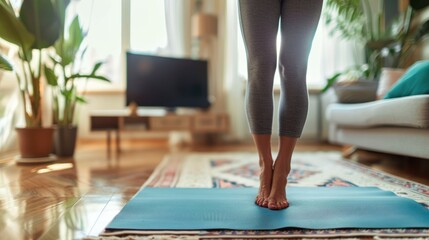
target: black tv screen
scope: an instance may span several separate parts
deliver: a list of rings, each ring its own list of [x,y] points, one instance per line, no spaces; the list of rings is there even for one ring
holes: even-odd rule
[[[147,107],[157,107],[174,108],[181,107],[208,108],[210,104],[208,100],[208,63],[204,60],[195,60],[178,58],[164,57],[127,52],[126,64],[127,68],[127,79],[126,102],[127,106],[134,101],[138,106]]]

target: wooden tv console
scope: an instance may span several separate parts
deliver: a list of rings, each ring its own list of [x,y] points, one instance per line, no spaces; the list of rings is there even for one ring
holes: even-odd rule
[[[107,150],[109,154],[111,150],[111,137],[112,131],[116,133],[116,151],[118,154],[121,150],[120,145],[120,133],[128,131],[187,131],[193,133],[222,133],[227,131],[229,126],[229,119],[226,113],[207,111],[194,111],[173,113],[160,109],[139,109],[135,114],[131,115],[129,109],[124,109],[120,110],[100,110],[92,111],[90,115],[90,131],[107,131]]]

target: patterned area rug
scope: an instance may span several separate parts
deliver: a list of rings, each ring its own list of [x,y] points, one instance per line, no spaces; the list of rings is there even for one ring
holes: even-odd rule
[[[258,181],[259,171],[257,153],[196,153],[181,157],[166,157],[150,177],[143,187],[171,187],[222,188],[245,187],[258,187]],[[394,192],[400,196],[413,199],[429,209],[429,187],[424,185],[393,176],[380,171],[373,170],[358,164],[343,160],[338,152],[310,152],[306,153],[296,152],[292,160],[292,170],[288,177],[288,186],[318,186],[325,187],[340,186],[344,187],[369,186],[374,186]],[[294,238],[307,237],[311,238],[344,237],[419,237],[424,238],[429,237],[429,229],[343,229],[321,230],[297,229],[286,229],[271,231],[233,231],[229,230],[172,232],[129,232],[125,231],[117,232],[104,232],[103,236],[123,235],[130,234],[134,235],[139,234],[147,235],[158,234],[169,234],[178,237],[185,235],[201,238]]]

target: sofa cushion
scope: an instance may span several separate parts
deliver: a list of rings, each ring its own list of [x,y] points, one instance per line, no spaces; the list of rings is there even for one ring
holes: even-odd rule
[[[356,104],[345,104],[335,103],[328,106],[327,113],[327,117],[330,122],[340,125],[361,128],[380,126],[400,126],[422,128],[429,128],[429,95],[419,95],[400,98],[378,100],[373,102]]]
[[[393,98],[424,94],[429,94],[429,61],[419,61],[412,65],[404,74],[392,88],[385,96],[384,99]]]

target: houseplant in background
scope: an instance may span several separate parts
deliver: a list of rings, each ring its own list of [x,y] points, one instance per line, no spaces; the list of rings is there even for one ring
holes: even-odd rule
[[[429,5],[429,1],[423,0],[410,0],[408,7],[402,17],[401,21],[394,25],[392,31],[393,32],[392,37],[389,42],[382,44],[375,48],[377,51],[375,58],[380,58],[384,67],[403,68],[408,64],[409,57],[415,50],[418,45],[429,33],[429,19],[427,19],[423,22],[419,24],[414,22],[415,17],[419,14],[421,10],[427,8]],[[413,21],[415,26],[413,28]]]
[[[57,15],[51,0],[23,0],[19,10],[19,15],[16,15],[15,10],[11,3],[6,0],[0,0],[0,38],[14,45],[17,49],[18,55],[17,59],[13,64],[15,75],[18,82],[22,102],[23,112],[25,116],[25,127],[21,128],[16,128],[18,135],[20,153],[22,158],[35,158],[48,157],[52,149],[53,127],[44,128],[42,122],[42,98],[43,94],[42,73],[42,67],[44,60],[44,49],[48,48],[53,45],[59,36],[60,28]]]
[[[416,15],[418,15],[421,10],[429,6],[429,1],[411,0],[407,9],[398,25],[392,29],[396,29],[393,35],[395,38],[389,43],[380,46],[375,53],[375,59],[378,59],[382,65],[377,94],[377,98],[380,100],[405,72],[405,68],[411,64],[410,58],[423,40],[429,35],[429,18],[420,23],[414,21]],[[415,26],[413,28],[413,21]]]
[[[75,123],[75,117],[77,104],[86,102],[85,97],[78,92],[78,81],[85,81],[84,86],[89,79],[93,79],[110,82],[106,77],[96,74],[104,62],[97,62],[90,73],[80,73],[79,64],[85,54],[84,41],[86,35],[79,23],[79,17],[76,15],[69,25],[66,23],[65,18],[67,2],[57,6],[58,13],[61,22],[60,35],[54,46],[55,51],[50,54],[51,63],[44,66],[44,70],[47,81],[51,87],[53,99],[52,109],[53,115],[53,121],[56,126],[54,136],[54,151],[58,157],[69,157],[74,155],[77,133],[77,127]]]
[[[370,55],[365,43],[375,38],[383,35],[379,24],[376,31],[374,28],[372,18],[372,11],[368,12],[371,8],[368,0],[351,0],[347,1],[337,0],[327,0],[325,11],[325,24],[331,27],[331,34],[337,34],[342,38],[346,40],[353,41],[358,47],[365,51],[365,65],[357,65],[343,71],[337,73],[328,79],[326,84],[322,91],[324,92],[333,86],[339,102],[349,103],[370,101],[375,99],[376,84],[373,80],[376,71],[373,64],[370,64],[368,55]],[[376,14],[381,18],[383,13],[379,10]]]
[[[332,32],[339,34],[342,38],[355,41],[364,47],[365,55],[365,64],[361,66],[357,66],[335,74],[330,78],[322,91],[325,91],[333,85],[340,102],[361,102],[375,100],[375,94],[378,84],[378,80],[383,67],[396,68],[403,67],[406,60],[419,41],[429,32],[428,21],[412,29],[412,23],[416,12],[428,6],[429,1],[421,0],[410,0],[407,9],[398,17],[398,21],[390,26],[385,27],[383,5],[391,2],[380,0],[376,1],[362,0],[352,0],[348,1],[334,0],[328,0],[326,11],[326,24],[333,26]],[[377,13],[374,14],[373,6],[379,4]],[[340,81],[342,79],[346,81]]]

